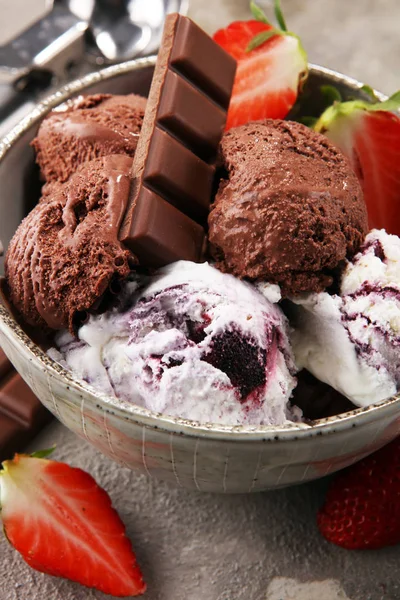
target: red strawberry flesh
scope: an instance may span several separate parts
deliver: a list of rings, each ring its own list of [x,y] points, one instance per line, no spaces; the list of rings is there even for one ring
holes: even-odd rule
[[[379,229],[384,228],[390,233],[400,234],[400,119],[397,115],[383,111],[371,113],[365,113],[360,127],[354,134],[354,167],[361,170],[360,176],[368,211],[370,227]]]
[[[247,58],[248,54],[246,50],[249,44],[256,35],[264,31],[269,31],[274,28],[270,25],[256,20],[250,20],[248,21],[239,21],[233,22],[225,28],[219,30],[214,34],[213,39],[233,57],[237,60]],[[271,41],[278,38],[278,36],[275,38],[271,38]]]
[[[145,586],[122,521],[112,506],[109,496],[88,473],[61,463],[17,454],[14,460],[4,462],[0,480],[3,527],[8,539],[30,566],[45,573],[70,579],[112,595],[121,597],[138,595],[145,591]]]
[[[275,35],[251,51],[247,51],[249,44],[258,34],[273,30],[271,25],[254,20],[233,23],[226,28],[216,32],[213,39],[238,61],[238,65],[227,120],[226,129],[252,121],[270,118],[284,118],[295,103],[299,88],[307,71],[307,60],[298,38],[292,34]]]
[[[399,115],[384,109],[387,103],[370,105],[356,101],[352,102],[339,103],[327,109],[316,125],[316,130],[322,132],[347,155],[361,183],[367,208],[370,228],[385,229],[389,233],[400,234],[400,119]]]

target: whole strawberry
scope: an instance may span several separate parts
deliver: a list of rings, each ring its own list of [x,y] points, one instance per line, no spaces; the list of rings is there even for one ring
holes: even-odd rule
[[[44,451],[31,456],[17,454],[13,460],[4,461],[0,477],[1,515],[6,536],[9,541],[32,568],[45,573],[69,579],[118,597],[135,596],[143,593],[146,588],[129,540],[125,535],[125,527],[112,505],[108,495],[88,473],[66,464],[42,458],[50,452]]]
[[[400,437],[387,446],[340,473],[333,482],[327,494],[324,505],[319,511],[317,519],[319,530],[328,541],[347,549],[375,549],[400,543]]]
[[[307,56],[298,37],[287,29],[280,7],[280,0],[275,0],[275,15],[280,27],[275,27],[270,23],[261,9],[252,1],[250,5],[254,20],[233,22],[227,27],[216,32],[212,38],[237,60],[237,69],[227,117],[226,129],[253,121],[268,118],[283,119],[291,109],[308,74]]]

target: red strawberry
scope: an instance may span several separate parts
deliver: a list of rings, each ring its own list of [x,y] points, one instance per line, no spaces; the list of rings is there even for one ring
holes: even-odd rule
[[[31,567],[42,572],[69,579],[118,597],[135,596],[143,593],[146,588],[122,522],[112,505],[108,494],[98,486],[92,477],[80,469],[71,467],[66,464],[40,458],[46,453],[38,453],[32,457],[18,454],[11,460],[5,461],[0,476],[0,497],[4,530],[8,539]]]
[[[319,511],[317,520],[320,531],[328,541],[348,549],[375,549],[400,543],[400,437],[387,446],[340,473],[333,482],[327,494],[324,506]]]
[[[385,102],[369,104],[361,101],[337,102],[325,111],[315,126],[316,130],[323,133],[349,157],[362,186],[367,207],[370,227],[384,228],[390,233],[400,234],[400,117],[390,111],[400,108],[400,91]]]
[[[216,32],[213,39],[237,60],[238,64],[227,119],[226,129],[244,124],[250,121],[268,118],[284,118],[295,103],[299,91],[308,73],[307,57],[298,37],[287,30],[279,5],[279,0],[275,0],[275,13],[281,29],[272,27],[261,10],[252,1],[251,8],[256,20],[234,22],[227,27]]]

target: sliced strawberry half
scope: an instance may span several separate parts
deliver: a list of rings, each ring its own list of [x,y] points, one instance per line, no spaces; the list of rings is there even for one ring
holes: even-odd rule
[[[325,502],[318,515],[318,526],[320,531],[327,540],[335,544],[348,549],[376,549],[386,546],[400,543],[400,504],[398,500],[400,496],[400,437],[387,446],[340,473],[333,482],[327,494]]]
[[[336,102],[323,113],[315,126],[316,130],[324,134],[348,156],[362,186],[367,207],[370,228],[385,228],[389,233],[400,234],[400,116],[392,112],[400,107],[400,91],[386,101],[382,103],[375,101],[372,105],[362,101]]]
[[[5,461],[0,476],[0,486],[1,514],[5,533],[8,539],[32,568],[45,573],[69,579],[118,597],[135,596],[143,593],[146,587],[132,550],[131,543],[125,535],[125,527],[112,505],[108,495],[89,474],[80,469],[71,467],[66,464],[34,456],[16,455],[13,460]]]
[[[284,118],[293,106],[308,73],[307,56],[298,37],[294,34],[287,31],[278,0],[275,0],[275,12],[280,28],[274,27],[255,3],[250,3],[255,20],[234,22],[227,27],[216,32],[213,39],[237,60],[238,64],[227,119],[226,129],[244,124],[250,121],[268,118]]]

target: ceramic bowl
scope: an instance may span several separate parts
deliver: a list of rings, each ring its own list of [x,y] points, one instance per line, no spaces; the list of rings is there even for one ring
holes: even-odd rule
[[[400,431],[400,398],[396,396],[380,404],[315,421],[312,426],[291,424],[281,427],[204,426],[192,421],[160,415],[137,406],[103,396],[55,363],[28,337],[5,307],[0,306],[0,344],[9,358],[43,404],[66,426],[123,466],[169,481],[178,486],[209,492],[253,492],[295,484],[321,477],[351,464],[393,439]],[[75,94],[101,92],[147,94],[154,65],[154,58],[128,62],[88,75],[70,84],[45,100],[0,143],[0,237],[6,246],[21,219],[36,201],[39,193],[38,173],[34,165],[33,152],[29,145],[43,116],[52,108]],[[305,97],[307,108],[299,107],[302,113],[316,111],[321,101],[320,88],[321,84],[335,84],[346,98],[363,96],[360,83],[337,73],[312,65]]]

